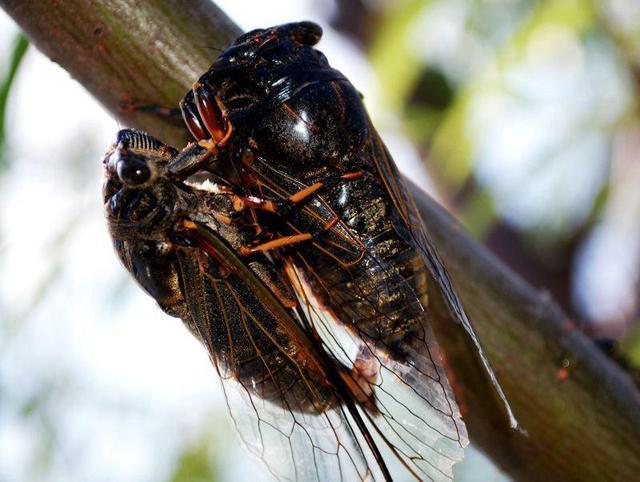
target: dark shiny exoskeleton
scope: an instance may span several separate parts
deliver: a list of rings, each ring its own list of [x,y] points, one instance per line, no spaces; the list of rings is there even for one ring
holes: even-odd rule
[[[251,32],[241,37],[220,56],[183,103],[184,115],[196,136],[208,138],[207,130],[225,132],[232,126],[233,132],[223,147],[231,153],[244,181],[253,195],[282,199],[320,181],[327,186],[298,209],[290,209],[277,228],[279,236],[310,231],[315,237],[312,242],[298,246],[291,258],[314,293],[337,318],[371,339],[396,359],[406,359],[415,348],[414,340],[432,336],[425,333],[427,313],[427,271],[403,218],[402,207],[381,176],[397,175],[389,163],[390,172],[381,172],[378,164],[387,154],[372,128],[358,92],[341,73],[330,67],[324,55],[311,47],[320,39],[321,31],[312,23],[302,23]],[[338,176],[355,172],[364,173],[361,178],[336,182]],[[264,222],[272,226],[278,222],[272,217]],[[217,107],[219,111],[215,117],[209,112]]]
[[[432,329],[430,302],[434,297],[442,301],[452,322],[462,324],[514,427],[517,423],[446,272],[424,229],[421,220],[392,159],[370,121],[357,89],[338,71],[331,67],[322,53],[313,48],[322,35],[320,27],[308,21],[249,32],[237,39],[196,83],[181,103],[183,118],[200,145],[209,148],[212,157],[202,164],[213,170],[225,168],[229,160],[237,171],[240,182],[253,196],[280,202],[282,209],[274,213],[255,213],[262,228],[261,236],[280,237],[281,242],[266,244],[262,238],[253,243],[254,249],[268,248],[283,262],[294,285],[304,286],[302,296],[316,299],[322,310],[357,334],[368,345],[362,358],[391,360],[392,374],[408,385],[437,413],[462,447],[466,442],[466,433],[440,358]],[[287,246],[287,239],[305,234],[309,240]],[[314,195],[296,196],[311,189]]]
[[[109,228],[116,251],[124,265],[144,290],[155,299],[166,313],[181,318],[192,333],[204,344],[223,380],[235,380],[252,394],[294,411],[320,413],[335,403],[334,390],[307,347],[308,341],[287,331],[286,319],[294,315],[281,304],[293,304],[289,289],[264,257],[254,257],[247,265],[234,263],[233,254],[248,238],[249,232],[234,218],[229,196],[201,190],[198,186],[211,180],[196,175],[179,183],[172,174],[172,162],[179,156],[176,150],[141,132],[123,130],[105,157],[104,205]]]

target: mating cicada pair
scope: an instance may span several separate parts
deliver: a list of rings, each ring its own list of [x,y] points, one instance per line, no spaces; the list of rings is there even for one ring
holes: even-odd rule
[[[316,24],[304,22],[248,32],[222,53],[181,102],[182,116],[196,141],[179,151],[144,133],[124,129],[105,158],[104,200],[111,236],[124,266],[169,315],[179,317],[206,348],[223,384],[232,416],[243,441],[277,478],[305,480],[338,480],[391,479],[395,468],[420,479],[449,479],[452,465],[461,458],[468,437],[431,327],[429,298],[435,294],[444,300],[451,317],[468,332],[500,397],[504,398],[444,268],[428,238],[390,155],[370,122],[357,89],[314,48],[322,32]]]

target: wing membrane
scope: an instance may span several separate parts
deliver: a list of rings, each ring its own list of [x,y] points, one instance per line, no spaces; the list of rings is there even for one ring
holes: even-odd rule
[[[223,387],[227,401],[227,405],[238,434],[248,451],[263,461],[272,475],[279,480],[291,480],[323,482],[327,480],[351,481],[372,478],[371,470],[350,424],[349,417],[339,406],[318,414],[301,413],[283,409],[254,395],[247,387],[241,384],[232,385],[223,381]]]
[[[313,353],[309,353],[304,331],[287,325],[292,323],[291,314],[268,295],[269,301],[263,298],[265,286],[248,271],[232,271],[221,275],[220,266],[209,267],[202,256],[181,255],[180,263],[190,316],[186,323],[205,346],[220,377],[232,419],[243,443],[252,454],[260,459],[277,480],[325,481],[330,480],[346,481],[371,479],[380,475],[368,447],[362,440],[362,435],[353,430],[353,418],[336,395],[334,387],[324,378],[320,369],[314,366]],[[200,230],[206,243],[214,240],[211,234]],[[281,309],[288,315],[283,321],[282,313],[273,314]],[[219,245],[210,248],[221,254]],[[239,263],[238,269],[246,269],[245,264]]]
[[[380,178],[383,182],[401,218],[401,222],[396,222],[395,227],[397,232],[418,249],[431,275],[432,281],[436,283],[448,310],[453,319],[461,323],[475,347],[481,362],[502,403],[510,424],[512,428],[517,428],[518,424],[510,405],[492,369],[481,345],[475,330],[467,316],[460,299],[452,285],[450,277],[425,229],[412,197],[408,193],[397,169],[386,147],[378,135],[374,132],[369,143],[371,157],[375,162]]]
[[[467,433],[445,372],[436,341],[428,325],[423,325],[420,342],[414,343],[415,351],[404,361],[394,360],[366,335],[353,326],[346,325],[323,307],[307,284],[310,275],[317,276],[312,267],[307,265],[303,273],[291,266],[289,270],[306,311],[305,316],[321,336],[327,351],[347,366],[356,367],[353,371],[354,383],[365,383],[373,395],[379,414],[369,416],[371,431],[377,433],[381,442],[414,477],[421,480],[448,480],[452,478],[452,466],[464,456],[463,448],[468,444]],[[343,302],[340,291],[331,290],[332,303]]]

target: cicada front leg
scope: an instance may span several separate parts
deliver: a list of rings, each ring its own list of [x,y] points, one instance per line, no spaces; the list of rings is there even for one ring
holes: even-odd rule
[[[233,126],[228,117],[226,109],[218,96],[212,94],[202,83],[198,81],[193,86],[192,90],[183,100],[180,105],[183,117],[189,129],[196,139],[200,140],[202,145],[215,150],[227,144],[231,137],[233,132]]]
[[[172,108],[155,104],[146,104],[124,101],[119,104],[119,111],[126,113],[135,113],[139,112],[153,114],[165,118],[169,118],[177,120],[181,120],[182,114],[180,108]]]
[[[179,177],[184,177],[194,172],[203,167],[206,163],[215,161],[215,157],[211,150],[196,143],[190,143],[168,164],[168,172],[173,175]]]

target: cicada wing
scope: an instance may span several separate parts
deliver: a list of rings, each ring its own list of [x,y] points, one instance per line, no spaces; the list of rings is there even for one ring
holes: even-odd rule
[[[318,275],[308,264],[303,274],[291,265],[288,271],[294,280],[307,319],[311,321],[325,344],[325,349],[346,366],[354,368],[351,373],[354,384],[365,385],[372,395],[379,413],[369,415],[372,431],[376,433],[385,447],[394,455],[396,460],[419,480],[448,480],[452,478],[452,466],[463,458],[468,439],[466,429],[446,375],[436,340],[428,325],[424,326],[420,343],[414,343],[415,349],[406,361],[394,360],[380,350],[367,336],[348,326],[334,316],[315,298],[305,280]],[[351,298],[343,295],[339,290],[328,292],[326,296],[333,295],[332,304],[348,303]]]
[[[313,414],[284,409],[253,394],[248,386],[238,383],[229,383],[223,380],[223,387],[229,412],[236,430],[244,447],[254,456],[263,462],[272,476],[278,480],[303,481],[339,481],[376,480],[380,477],[374,474],[375,466],[372,461],[367,461],[359,441],[352,428],[349,415],[343,411],[341,407],[330,408],[321,413]]]
[[[264,288],[256,276],[254,289],[246,283],[248,278],[232,271],[223,275],[194,257],[180,255],[183,286],[190,315],[185,321],[207,349],[222,382],[228,408],[242,442],[250,452],[264,463],[270,473],[278,480],[323,481],[332,480],[348,481],[373,479],[377,470],[366,446],[361,444],[360,435],[353,431],[351,417],[344,411],[331,386],[310,370],[309,360],[299,354],[300,347],[280,326],[282,321],[275,318],[260,295]]]
[[[391,156],[378,134],[374,131],[370,137],[369,146],[370,157],[375,162],[379,176],[392,200],[398,216],[393,217],[395,230],[406,242],[414,246],[421,255],[434,283],[439,291],[452,319],[460,323],[466,332],[475,348],[485,371],[502,403],[510,424],[512,428],[517,428],[518,424],[510,405],[482,347],[476,332],[468,317],[446,269],[424,226],[423,222],[412,197],[408,192]]]

